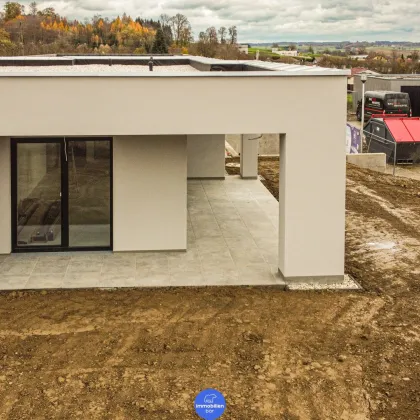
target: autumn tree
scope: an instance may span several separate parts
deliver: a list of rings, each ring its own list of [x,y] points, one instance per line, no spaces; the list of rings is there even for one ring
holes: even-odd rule
[[[15,49],[16,49],[16,45],[15,44],[11,42],[9,34],[4,30],[0,28],[0,55],[12,55]]]
[[[5,6],[4,7],[4,19],[6,22],[12,20],[16,18],[24,13],[24,6],[16,2],[6,2]]]

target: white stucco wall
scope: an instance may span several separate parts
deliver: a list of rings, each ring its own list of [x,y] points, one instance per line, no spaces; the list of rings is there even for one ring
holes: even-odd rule
[[[225,135],[187,135],[187,142],[188,168],[188,178],[224,178],[225,174]]]
[[[11,182],[10,151],[10,139],[5,137],[0,137],[0,254],[7,254],[11,252]]]
[[[286,133],[281,145],[279,269],[286,278],[319,277],[338,279],[344,275],[346,95],[347,76],[246,76],[227,75],[222,72],[208,77],[0,77],[0,90],[7,101],[0,101],[0,115],[4,116],[0,125],[0,136],[68,136],[111,135],[115,136],[172,135],[164,138],[115,137],[114,250],[153,249],[186,249],[186,186],[187,168],[186,135],[200,135],[218,133]],[[45,92],[58,92],[67,99],[58,105]],[[318,98],[321,102],[308,112],[309,98]],[[165,92],[165,101],[156,92]]]
[[[0,92],[9,100],[0,102],[0,114],[5,116],[0,127],[0,136],[31,136],[54,135],[60,136],[181,134],[215,134],[272,133],[291,132],[305,120],[305,125],[323,117],[324,106],[313,107],[308,114],[308,101],[302,98],[324,98],[327,104],[330,97],[343,96],[342,85],[347,83],[347,76],[227,76],[222,72],[214,72],[211,77],[38,77],[31,76],[15,77],[0,77]],[[66,100],[57,105],[45,92],[59,92]],[[313,132],[311,136],[304,136],[303,143],[315,141],[318,134],[321,138],[323,134]],[[328,106],[331,120],[342,113],[341,109],[332,109]],[[165,92],[165,101],[156,92]],[[281,92],[281,103],[274,92]],[[20,123],[25,114],[25,124]],[[17,109],[21,112],[10,112]]]
[[[185,250],[187,245],[187,167],[186,136],[115,136],[113,143],[113,165],[114,169],[113,178],[113,245],[114,251],[170,250]]]

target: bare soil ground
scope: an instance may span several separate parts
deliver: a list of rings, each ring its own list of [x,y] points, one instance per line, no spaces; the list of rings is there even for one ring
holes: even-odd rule
[[[420,182],[378,174],[348,166],[346,269],[366,288],[365,292],[283,292],[273,288],[236,288],[117,290],[0,293],[0,419],[194,419],[193,401],[197,393],[207,387],[215,387],[225,394],[228,407],[223,419],[329,420],[400,419],[408,420],[420,418],[420,210]],[[263,160],[259,168],[269,187],[275,192],[278,160]]]

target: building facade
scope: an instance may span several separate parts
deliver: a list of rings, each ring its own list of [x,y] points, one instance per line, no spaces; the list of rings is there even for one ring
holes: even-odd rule
[[[224,61],[192,57],[162,58],[155,62],[155,71],[139,71],[136,66],[146,67],[149,59],[105,57],[86,59],[81,64],[76,57],[68,57],[71,64],[64,62],[65,58],[27,59],[0,60],[0,89],[5,100],[0,102],[0,215],[0,253],[98,249],[116,252],[135,251],[187,250],[187,178],[224,179],[225,134],[242,134],[241,175],[245,178],[257,178],[258,143],[251,141],[263,133],[277,134],[280,142],[280,176],[278,269],[286,280],[341,281],[344,275],[345,187],[345,136],[347,71],[256,62]],[[298,98],[316,97],[328,104],[329,114],[322,105],[307,113],[307,102]],[[191,66],[190,72],[175,72],[169,67],[178,65]]]

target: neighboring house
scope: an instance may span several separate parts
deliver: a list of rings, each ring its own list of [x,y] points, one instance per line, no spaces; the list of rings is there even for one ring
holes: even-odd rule
[[[350,56],[351,59],[358,60],[366,60],[368,57],[367,53],[366,55],[354,55]]]
[[[298,51],[296,50],[280,50],[277,48],[273,48],[272,50],[272,54],[273,53],[283,56],[293,57],[297,57],[298,55]]]
[[[406,74],[383,75],[379,74],[371,74],[374,72],[369,72],[365,88],[366,91],[388,91],[409,93],[413,115],[415,117],[420,117],[420,75]],[[362,99],[362,85],[360,73],[354,76],[354,83],[355,99],[354,103]]]
[[[354,76],[357,75],[361,74],[374,75],[380,75],[380,73],[375,72],[362,67],[356,67],[351,69],[351,75],[348,79],[348,85],[347,90],[352,92],[353,90],[354,92]]]
[[[238,48],[240,52],[248,55],[249,51],[249,45],[247,44],[240,44],[239,43]]]
[[[153,60],[154,72],[148,70],[149,57],[119,56],[58,57],[0,57],[0,89],[3,99],[0,103],[0,255],[14,252],[79,250],[140,251],[185,251],[187,247],[187,179],[225,179],[225,134],[241,134],[241,178],[257,178],[258,139],[261,133],[278,133],[280,141],[280,166],[279,203],[267,217],[274,218],[279,227],[278,256],[278,268],[282,276],[288,281],[340,281],[344,279],[345,208],[345,100],[348,71],[254,61],[227,61],[191,56],[161,56]],[[236,199],[244,206],[260,211],[249,196],[241,194]],[[218,211],[228,215],[232,211],[221,196]],[[308,113],[306,101],[301,98],[317,98],[318,105]],[[250,222],[254,231],[263,225],[258,216]],[[214,233],[210,228],[199,231],[201,240]],[[226,227],[240,230],[240,226],[227,217]],[[206,216],[205,207],[200,214]]]

